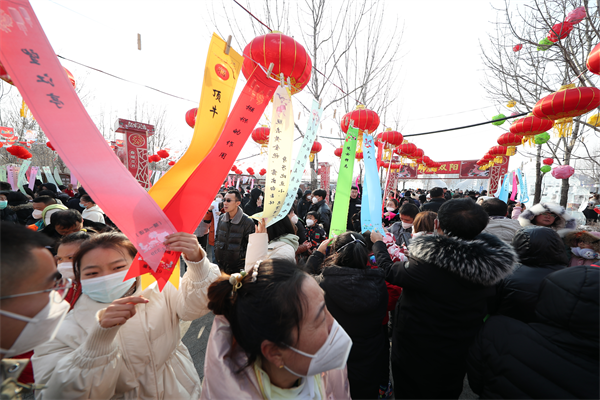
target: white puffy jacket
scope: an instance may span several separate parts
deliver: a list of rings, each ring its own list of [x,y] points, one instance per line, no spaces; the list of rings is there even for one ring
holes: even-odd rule
[[[37,393],[37,399],[70,399],[74,398],[97,399],[124,398],[165,399],[197,399],[201,391],[201,383],[188,350],[181,341],[179,324],[180,320],[192,321],[208,313],[207,289],[220,275],[219,268],[205,257],[199,262],[186,261],[188,268],[180,283],[179,291],[168,282],[161,293],[155,282],[143,291],[139,285],[135,295],[143,295],[150,302],[136,305],[136,315],[122,325],[106,329],[99,325],[97,313],[108,305],[93,300],[83,293],[64,321],[55,339],[36,348],[32,359],[36,383],[46,384],[47,388]]]

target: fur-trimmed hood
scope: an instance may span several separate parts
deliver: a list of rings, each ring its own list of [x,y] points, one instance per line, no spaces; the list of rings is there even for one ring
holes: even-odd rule
[[[558,217],[550,228],[554,229],[561,237],[572,230],[574,230],[577,226],[576,220],[565,210],[565,208],[555,203],[539,203],[527,209],[520,214],[518,220],[522,227],[525,227],[534,225],[532,222],[535,217],[546,212],[551,212],[557,215]]]
[[[482,233],[472,240],[466,240],[455,237],[432,235],[420,236],[412,241],[410,247],[410,258],[415,258],[428,263],[433,264],[440,268],[456,274],[469,281],[486,286],[494,285],[512,273],[518,257],[512,247],[493,235]]]

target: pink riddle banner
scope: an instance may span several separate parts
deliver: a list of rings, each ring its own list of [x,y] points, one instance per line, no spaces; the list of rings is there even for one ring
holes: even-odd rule
[[[28,0],[1,0],[0,5],[0,59],[36,119],[58,153],[70,170],[76,172],[78,179],[94,200],[131,241],[152,269],[156,269],[165,251],[164,237],[175,232],[174,226],[156,203],[138,183],[121,162],[106,142],[89,116],[73,88],[65,72],[53,50]]]

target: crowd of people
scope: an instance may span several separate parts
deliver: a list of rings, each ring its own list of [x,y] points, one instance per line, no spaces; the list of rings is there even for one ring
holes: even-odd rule
[[[33,191],[12,191],[10,185],[0,182],[0,308],[2,368],[2,398],[21,398],[33,392],[38,399],[87,398],[322,399],[459,398],[466,382],[482,398],[599,398],[599,323],[600,234],[587,226],[579,227],[569,212],[557,204],[541,203],[530,206],[477,193],[436,187],[429,190],[395,190],[383,194],[382,231],[361,231],[361,186],[351,186],[346,231],[338,236],[329,236],[336,199],[325,189],[309,190],[302,186],[288,215],[271,224],[260,218],[265,194],[261,187],[221,188],[193,234],[181,232],[165,237],[166,248],[182,253],[183,275],[178,289],[168,283],[161,292],[155,283],[142,289],[140,278],[125,279],[137,249],[83,189],[37,182]],[[191,354],[183,343],[178,322],[195,320],[211,312],[215,315],[205,354],[203,381],[199,378]]]

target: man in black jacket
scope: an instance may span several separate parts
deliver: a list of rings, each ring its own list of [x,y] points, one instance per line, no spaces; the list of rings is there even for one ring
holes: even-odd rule
[[[420,211],[431,211],[437,213],[441,205],[446,201],[444,197],[443,189],[438,187],[434,187],[430,192],[430,201],[420,206]]]
[[[467,359],[469,385],[482,399],[499,398],[521,399],[525,398],[600,399],[599,360],[599,294],[600,268],[593,266],[576,266],[551,273],[542,282],[535,311],[537,321],[527,324],[506,316],[493,316],[488,319],[472,345]]]
[[[313,204],[308,211],[315,211],[319,213],[319,220],[323,227],[326,233],[329,233],[330,226],[331,220],[331,211],[325,200],[327,193],[324,189],[317,189],[312,194],[312,200]]]
[[[384,270],[388,282],[403,288],[402,296],[396,307],[394,321],[392,353],[392,369],[396,398],[458,398],[462,390],[466,367],[466,358],[469,346],[477,334],[487,313],[486,299],[494,294],[494,285],[512,272],[517,257],[511,247],[496,237],[482,232],[489,219],[484,210],[470,199],[447,201],[441,206],[434,224],[438,235],[422,235],[411,242],[409,262],[392,263],[380,233],[372,231],[371,238],[378,267]]]
[[[352,231],[354,230],[353,221],[352,219],[354,215],[358,213],[360,217],[361,207],[361,200],[358,196],[359,192],[358,187],[352,185],[350,195],[349,208],[347,222],[347,230]]]
[[[243,212],[240,206],[242,199],[239,191],[234,189],[228,191],[224,198],[223,207],[223,214],[219,219],[215,241],[215,256],[220,269],[228,274],[239,272],[244,266],[249,235],[255,232],[255,225],[252,219]]]

